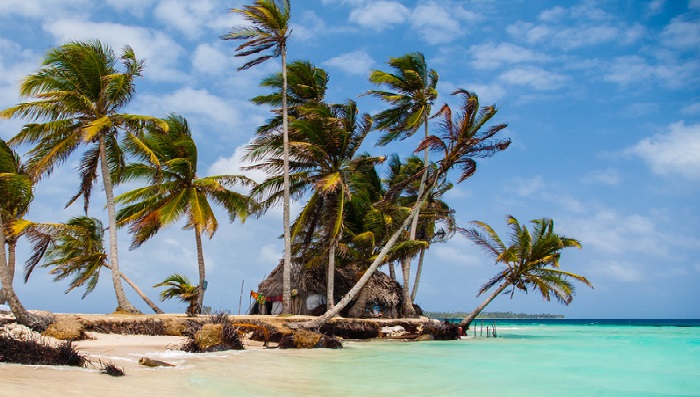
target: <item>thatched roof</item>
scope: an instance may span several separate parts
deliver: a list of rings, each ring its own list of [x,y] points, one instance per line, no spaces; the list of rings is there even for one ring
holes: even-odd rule
[[[383,272],[375,271],[365,286],[368,296],[368,301],[372,301],[383,305],[397,307],[401,302],[402,290],[400,285]],[[326,294],[326,268],[305,269],[297,264],[293,264],[291,278],[291,289],[298,289],[300,294]],[[336,269],[334,294],[339,297],[347,293],[355,284],[362,274],[350,267]],[[283,263],[280,263],[258,287],[258,292],[262,293],[267,296],[277,296],[282,294]]]

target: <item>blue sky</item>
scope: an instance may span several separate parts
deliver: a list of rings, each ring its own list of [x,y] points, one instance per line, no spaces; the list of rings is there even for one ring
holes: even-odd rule
[[[512,214],[523,222],[545,216],[553,218],[559,232],[582,241],[583,250],[566,250],[561,261],[565,269],[587,276],[596,288],[579,287],[572,305],[565,307],[532,294],[497,298],[487,310],[561,314],[573,318],[700,318],[700,258],[700,1],[493,1],[489,0],[451,1],[292,0],[292,31],[288,55],[290,60],[307,59],[330,74],[328,100],[357,99],[361,111],[373,114],[383,109],[383,104],[359,94],[374,87],[366,80],[371,69],[386,69],[388,58],[419,50],[440,76],[436,109],[444,103],[457,105],[450,93],[459,87],[478,93],[482,103],[501,107],[496,121],[510,123],[503,135],[513,139],[510,149],[480,163],[476,174],[446,195],[462,227],[472,220],[483,220],[505,235],[505,215]],[[243,22],[227,10],[248,3],[236,0],[35,0],[3,0],[0,4],[0,109],[18,103],[17,88],[22,77],[36,69],[47,48],[72,40],[99,39],[117,49],[129,44],[147,64],[128,112],[162,116],[174,111],[188,118],[200,150],[200,174],[240,173],[242,151],[259,124],[270,116],[269,110],[249,103],[249,98],[262,93],[258,81],[280,68],[276,60],[244,72],[235,71],[244,61],[233,57],[235,43],[218,40],[232,27]],[[218,233],[204,244],[209,286],[205,304],[237,313],[241,283],[246,282],[242,306],[247,307],[248,293],[276,265],[282,253],[280,208],[259,219],[249,219],[244,225],[227,223],[223,213]],[[479,303],[477,288],[498,270],[489,258],[459,235],[448,243],[433,246],[429,251],[417,301],[426,310],[469,311]],[[120,267],[155,299],[157,291],[149,287],[176,271],[197,279],[194,236],[176,226],[166,229],[136,251],[128,251],[129,235],[120,231]],[[45,270],[39,269],[28,283],[16,282],[18,294],[29,308],[65,312],[109,313],[116,307],[109,275],[105,274],[96,291],[83,301],[79,290],[63,295],[67,283],[53,283]],[[80,205],[62,209],[77,187],[77,155],[39,185],[29,218],[36,221],[63,221],[81,213]],[[373,134],[365,148],[372,153],[408,155],[416,145],[418,137],[377,149]],[[0,137],[7,140],[21,128],[20,120],[0,121]],[[95,190],[90,215],[106,219],[101,189]],[[167,311],[184,311],[184,304],[168,301],[161,306]],[[21,242],[19,261],[26,259],[26,242]],[[135,305],[149,309],[132,294]],[[303,201],[292,206],[297,212]]]

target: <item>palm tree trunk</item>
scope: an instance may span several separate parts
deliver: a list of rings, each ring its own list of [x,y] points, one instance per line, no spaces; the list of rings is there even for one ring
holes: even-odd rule
[[[204,295],[205,291],[204,287],[205,279],[205,268],[202,245],[201,237],[200,233],[195,226],[196,245],[198,261],[199,275],[198,294],[197,299],[197,303],[198,307],[195,310],[196,314],[200,314],[203,306]]]
[[[112,271],[112,278],[119,309],[136,314],[142,313],[132,305],[128,300],[123,289],[121,282],[118,261],[117,234],[116,215],[113,188],[106,153],[106,141],[105,136],[101,134],[99,140],[99,150],[101,171],[107,204],[109,227],[110,253],[110,263]]]
[[[387,242],[370,266],[360,279],[351,289],[333,308],[317,318],[301,323],[298,326],[302,328],[317,328],[324,324],[335,316],[351,302],[363,288],[373,273],[383,261],[388,253],[393,247],[401,234],[408,226],[415,216],[418,216],[419,210],[427,199],[427,194],[424,193],[419,199],[412,209],[409,215],[398,229],[394,233]],[[438,181],[437,175],[430,188],[431,190]]]
[[[391,280],[396,281],[396,274],[393,261],[388,264],[390,276]]]
[[[327,282],[327,310],[331,310],[334,305],[334,284],[335,262],[335,254],[336,250],[337,242],[335,238],[333,238],[330,244],[329,250]]]
[[[413,299],[410,293],[410,268],[412,258],[408,257],[402,262],[403,284],[404,317],[415,317],[415,311],[413,307]],[[424,168],[419,187],[418,197],[422,196],[425,190],[429,167],[429,150],[427,147],[424,151]],[[419,212],[412,220],[409,236],[409,240],[414,241],[416,236],[419,218]],[[425,131],[425,138],[427,138],[429,134],[428,123],[428,115],[426,112],[424,121]]]
[[[6,239],[7,249],[7,266],[9,274],[9,278],[10,286],[12,286],[16,269],[16,246],[17,240],[13,238],[9,239]],[[2,285],[0,285],[0,304],[5,304],[7,301]]]
[[[0,216],[0,280],[5,298],[18,324],[25,325],[33,329],[41,331],[47,327],[50,321],[49,319],[33,315],[26,310],[15,293],[12,285],[8,263],[8,257],[5,250],[5,240],[4,226]]]
[[[153,309],[156,314],[165,314],[154,302],[150,300],[136,284],[130,279],[122,273],[120,273],[121,278],[131,286],[134,290],[144,301],[147,304]]]
[[[283,185],[284,190],[283,209],[284,250],[283,279],[283,314],[291,314],[291,243],[290,220],[290,193],[289,144],[288,121],[287,92],[286,47],[283,47],[281,52],[282,72],[283,81],[282,94],[283,130]]]
[[[462,321],[459,325],[462,329],[466,331],[469,327],[471,323],[492,300],[502,292],[503,292],[508,285],[511,285],[507,282],[505,282],[497,288],[488,298],[466,317]]]
[[[423,264],[425,255],[426,249],[421,249],[419,257],[418,266],[417,264],[416,274],[411,295],[411,300],[415,302],[415,297],[416,297],[420,279],[421,277]]]

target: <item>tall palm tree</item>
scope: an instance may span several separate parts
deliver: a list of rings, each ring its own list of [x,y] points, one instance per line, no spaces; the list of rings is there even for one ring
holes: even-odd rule
[[[2,286],[3,297],[7,302],[18,323],[41,330],[48,325],[49,320],[28,312],[15,293],[12,283],[12,277],[5,249],[6,240],[4,219],[8,218],[10,213],[18,206],[28,206],[33,196],[31,180],[25,175],[17,173],[17,158],[4,141],[0,139],[0,259],[0,282]]]
[[[201,306],[199,304],[199,290],[198,286],[192,285],[189,279],[185,276],[176,273],[169,276],[164,281],[153,286],[155,288],[164,286],[169,287],[162,291],[160,295],[162,301],[174,298],[189,304],[185,312],[189,316],[194,316],[200,313]]]
[[[236,56],[245,57],[252,55],[260,55],[241,66],[238,70],[244,70],[275,57],[281,56],[282,83],[283,150],[284,171],[284,190],[283,213],[284,244],[283,285],[283,313],[291,313],[291,242],[290,219],[289,144],[287,93],[287,63],[286,58],[287,40],[291,31],[289,27],[290,15],[290,0],[256,0],[253,5],[231,10],[243,16],[253,26],[236,27],[230,32],[221,38],[225,40],[244,40],[236,49]]]
[[[54,281],[59,281],[72,276],[67,293],[80,286],[87,286],[83,298],[93,291],[97,284],[101,269],[105,268],[110,269],[110,264],[104,248],[104,229],[101,221],[95,218],[82,216],[71,218],[66,224],[53,224],[25,222],[22,226],[32,244],[32,250],[33,254],[25,264],[24,280],[27,281],[42,258],[45,260],[41,267],[52,269],[48,272],[54,276]],[[151,301],[135,283],[120,271],[121,278],[130,285],[143,300],[158,314],[163,314],[162,310]]]
[[[476,170],[476,163],[475,158],[491,157],[496,153],[506,149],[510,144],[510,139],[492,139],[497,133],[507,127],[507,124],[497,124],[481,130],[496,114],[498,110],[495,106],[479,107],[478,95],[464,90],[458,90],[454,94],[463,96],[459,117],[454,121],[450,106],[444,105],[439,114],[442,118],[441,124],[442,136],[430,136],[422,141],[416,150],[420,151],[429,148],[438,151],[442,157],[437,163],[437,167],[433,173],[428,175],[426,188],[413,206],[408,216],[387,241],[370,266],[360,279],[334,308],[318,318],[300,324],[301,327],[311,328],[320,326],[336,315],[354,299],[389,252],[393,248],[402,232],[418,213],[428,198],[428,193],[438,186],[441,180],[445,179],[449,171],[456,166],[462,168],[457,184],[472,176]]]
[[[0,216],[4,217],[3,221],[4,225],[5,240],[7,247],[7,264],[11,283],[13,282],[16,268],[16,252],[17,242],[22,233],[15,232],[15,224],[25,216],[28,210],[33,197],[31,190],[33,186],[29,172],[25,164],[21,161],[20,157],[7,146],[5,142],[0,140],[0,148],[3,152],[3,157],[6,164],[4,165],[5,171],[12,174],[16,174],[15,178],[24,177],[24,180],[30,183],[30,190],[4,191],[0,196],[0,207],[4,209],[0,212]],[[1,288],[0,289],[0,304],[7,302]]]
[[[168,127],[168,134],[161,134],[157,131],[149,131],[142,139],[143,146],[130,145],[127,149],[146,162],[130,164],[124,170],[124,179],[147,179],[151,185],[122,194],[116,198],[116,202],[125,205],[117,214],[117,222],[118,226],[129,225],[133,236],[131,248],[138,247],[149,239],[163,227],[176,222],[184,216],[188,219],[183,229],[194,231],[198,260],[199,275],[198,294],[198,313],[203,303],[206,277],[201,235],[205,232],[211,239],[219,226],[211,206],[210,201],[220,205],[228,211],[231,222],[237,217],[244,219],[248,215],[250,202],[247,196],[227,189],[238,184],[247,185],[254,183],[244,176],[226,175],[202,177],[197,176],[197,148],[186,120],[182,116],[170,115],[165,121]]]
[[[533,227],[532,234],[525,226],[521,226],[517,219],[509,215],[507,221],[510,228],[510,245],[506,245],[492,228],[483,222],[473,221],[474,228],[458,230],[494,258],[496,263],[506,266],[479,289],[478,296],[497,286],[491,295],[462,321],[459,325],[467,329],[476,316],[497,296],[510,287],[511,299],[517,289],[527,293],[529,289],[538,291],[546,301],[550,301],[552,297],[567,306],[572,301],[575,289],[571,279],[582,282],[592,288],[592,284],[584,277],[577,274],[561,270],[559,262],[562,249],[570,247],[581,248],[579,241],[554,233],[554,220],[546,218],[532,220]]]
[[[291,124],[292,184],[293,194],[300,194],[311,188],[313,193],[295,223],[292,232],[293,240],[299,239],[304,252],[313,247],[311,239],[320,235],[324,249],[320,252],[316,251],[312,258],[328,257],[327,283],[327,303],[329,310],[334,304],[334,280],[336,253],[344,228],[344,216],[347,203],[351,199],[353,175],[365,167],[372,167],[384,158],[361,155],[356,154],[373,125],[368,114],[360,115],[354,100],[344,104],[330,105],[325,103],[308,105],[298,110],[299,116]],[[279,157],[273,155],[279,145],[267,146],[268,141],[264,138],[251,143],[251,150],[260,153],[267,151],[272,155],[256,167],[267,171],[272,176],[262,183],[255,192],[269,195],[264,206],[269,207],[270,203],[279,199],[279,175],[275,173],[280,169]]]
[[[88,146],[81,159],[79,170],[81,181],[79,192],[69,201],[68,206],[82,195],[86,213],[93,186],[97,180],[98,168],[101,175],[105,193],[109,224],[110,244],[110,263],[114,287],[119,309],[134,313],[140,313],[127,299],[120,281],[113,183],[118,182],[120,173],[124,166],[124,157],[118,145],[119,134],[123,132],[123,140],[138,141],[139,130],[145,125],[158,125],[163,129],[168,128],[158,118],[121,113],[121,109],[128,104],[135,94],[135,79],[141,75],[144,62],[136,58],[132,49],[126,46],[118,58],[111,48],[97,41],[71,42],[49,50],[40,69],[23,80],[20,87],[20,96],[36,100],[22,103],[0,112],[0,118],[20,117],[35,122],[25,125],[19,133],[8,142],[12,145],[25,144],[34,144],[29,153],[28,165],[33,175],[37,177],[50,174],[55,167],[65,162],[74,151],[83,145]],[[120,72],[117,67],[120,60],[124,70]]]
[[[432,105],[438,94],[436,87],[439,77],[434,70],[428,68],[423,53],[415,52],[396,58],[390,58],[389,65],[393,68],[395,73],[389,73],[378,70],[371,72],[369,80],[375,84],[388,86],[389,91],[371,90],[366,93],[377,97],[394,106],[381,112],[375,116],[377,128],[386,131],[377,144],[384,145],[395,140],[411,136],[423,125],[426,139],[429,135],[428,120]],[[402,261],[404,313],[408,318],[415,315],[409,288],[411,256]],[[417,231],[418,216],[412,221],[409,233],[409,240],[415,240]],[[425,188],[429,169],[425,168],[421,180],[418,196],[420,196]],[[424,165],[429,165],[429,151],[427,147],[424,151]]]

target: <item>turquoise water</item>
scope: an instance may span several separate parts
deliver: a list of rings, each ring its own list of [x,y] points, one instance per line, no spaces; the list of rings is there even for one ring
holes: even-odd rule
[[[259,366],[260,370],[251,380],[249,372],[243,380],[224,365],[191,371],[188,384],[205,395],[235,395],[374,396],[404,395],[413,396],[700,396],[700,321],[671,322],[667,320],[639,322],[604,320],[545,321],[498,322],[498,338],[479,337],[457,341],[409,342],[346,342],[343,350],[283,351],[248,353],[245,359],[249,365]]]

